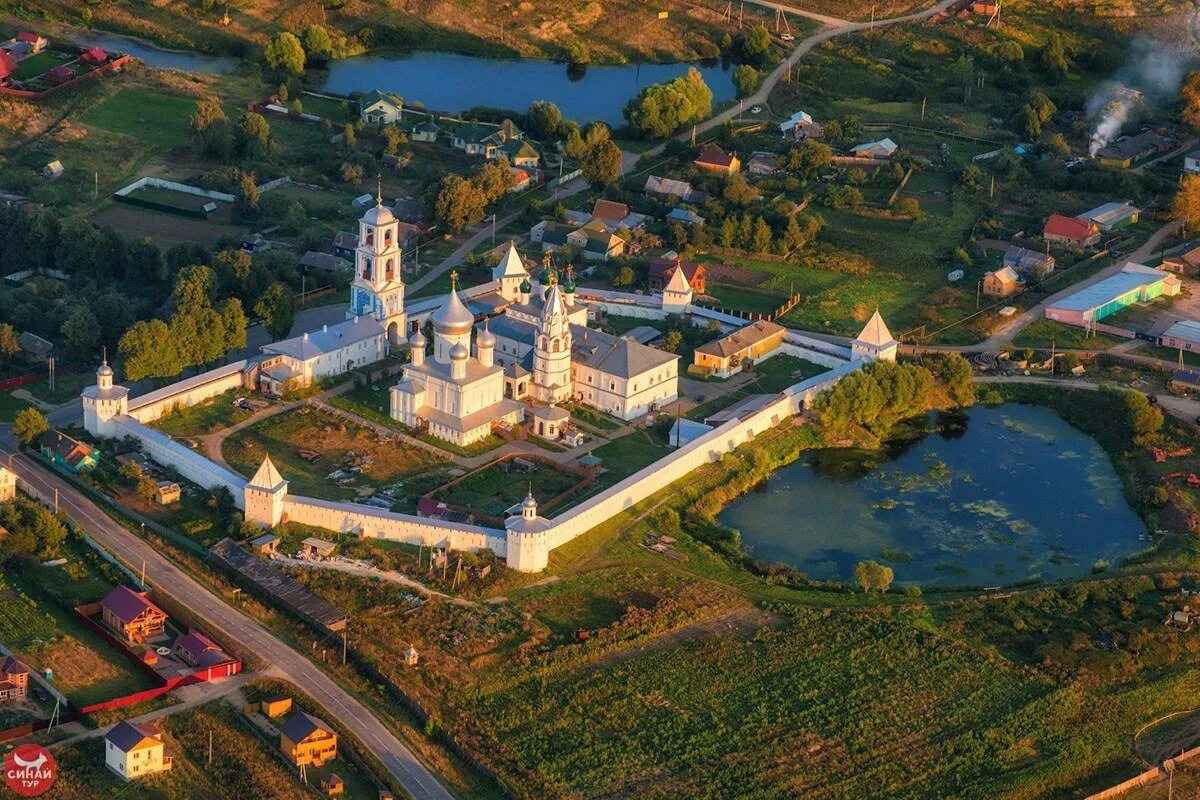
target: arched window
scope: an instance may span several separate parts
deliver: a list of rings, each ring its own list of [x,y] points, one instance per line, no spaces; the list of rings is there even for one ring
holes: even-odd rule
[[[552,352],[561,352],[561,341],[557,338],[552,341]]]
[[[365,228],[365,245],[370,246],[374,244],[374,233],[373,229]]]
[[[394,259],[388,259],[386,266],[385,275],[385,279],[390,280],[394,279]]]
[[[362,278],[368,280],[372,279],[371,278],[372,261],[369,258],[364,258],[362,264],[363,262]]]
[[[385,231],[384,239],[385,245],[391,245],[392,241],[392,233],[391,228]]]

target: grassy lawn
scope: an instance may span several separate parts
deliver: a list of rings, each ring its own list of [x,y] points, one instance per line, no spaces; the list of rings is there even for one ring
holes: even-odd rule
[[[794,384],[827,371],[828,367],[790,356],[779,354],[753,366],[755,379],[734,391],[708,400],[685,413],[685,417],[701,421],[707,416],[734,405],[750,395],[759,394],[775,394]]]
[[[235,399],[250,395],[242,389],[232,389],[196,405],[185,407],[177,407],[153,422],[152,426],[176,438],[184,438],[211,434],[243,421],[253,415],[251,412],[234,405]]]
[[[632,432],[596,448],[591,454],[601,458],[603,471],[587,489],[566,499],[563,504],[554,507],[549,514],[559,514],[612,486],[672,452],[674,448],[668,444],[665,436],[652,429],[640,428]]]
[[[95,382],[95,374],[86,370],[72,373],[58,372],[55,377],[55,384],[52,390],[47,379],[38,380],[24,387],[33,395],[42,401],[54,405],[59,405],[77,398],[85,387]]]
[[[1181,350],[1157,345],[1148,345],[1135,349],[1134,354],[1166,360],[1178,364]],[[1200,353],[1183,350],[1182,352],[1184,366],[1200,367]]]
[[[449,504],[501,518],[506,510],[519,502],[530,492],[543,503],[575,486],[581,480],[574,475],[539,462],[531,473],[512,467],[507,471],[499,464],[493,464],[455,484],[436,492],[434,497]]]
[[[37,77],[53,67],[66,63],[65,59],[59,58],[57,53],[48,50],[24,59],[17,64],[17,69],[15,73],[15,78],[20,81],[24,81]]]
[[[131,136],[153,146],[164,149],[172,149],[185,143],[190,137],[189,120],[198,105],[194,98],[137,89],[123,89],[114,96],[94,107],[81,118],[84,123],[111,132]],[[225,110],[231,119],[236,118],[236,110],[230,108]]]
[[[1043,318],[1037,320],[1024,329],[1012,342],[1014,347],[1050,348],[1052,346],[1062,349],[1103,350],[1126,340],[1103,333],[1095,333],[1089,336],[1086,329],[1049,320]]]
[[[424,449],[398,441],[385,442],[373,431],[303,406],[298,409],[268,418],[234,434],[225,441],[223,453],[226,460],[234,469],[249,477],[255,472],[268,453],[284,478],[290,481],[292,493],[333,500],[345,500],[368,494],[379,488],[428,471],[445,463],[438,456]],[[299,456],[302,449],[315,451],[320,457],[312,464]],[[337,479],[327,477],[339,469],[346,474]],[[356,459],[360,460],[357,471],[351,471]]]
[[[18,412],[31,405],[29,402],[15,397],[9,392],[0,393],[0,422],[12,422]]]
[[[329,398],[329,404],[376,423],[416,437],[450,453],[470,457],[484,454],[504,444],[504,440],[492,433],[486,437],[465,447],[440,439],[427,433],[417,433],[408,427],[390,417],[390,401],[389,392],[391,384],[387,380],[380,383],[358,386],[347,392]]]
[[[716,298],[720,307],[746,312],[768,314],[774,312],[782,303],[784,298],[780,295],[768,294],[744,288],[710,283],[706,286],[706,294]]]

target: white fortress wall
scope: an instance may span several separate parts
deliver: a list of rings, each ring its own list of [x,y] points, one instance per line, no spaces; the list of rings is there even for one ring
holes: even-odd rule
[[[326,528],[334,531],[393,541],[430,546],[448,543],[452,549],[469,550],[491,549],[502,557],[506,554],[506,540],[504,531],[396,513],[357,504],[329,501],[287,494],[284,500],[284,516],[286,520]]]
[[[150,428],[130,416],[115,417],[113,422],[118,436],[130,436],[137,440],[153,461],[172,468],[189,480],[208,489],[224,486],[232,492],[236,506],[244,508],[244,490],[246,480],[157,430]]]
[[[177,382],[129,400],[128,414],[139,422],[152,422],[179,406],[188,407],[242,385],[242,373],[248,361],[243,359]]]

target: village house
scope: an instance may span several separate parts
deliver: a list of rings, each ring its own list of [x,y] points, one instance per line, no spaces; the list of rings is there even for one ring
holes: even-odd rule
[[[1096,244],[1100,238],[1100,232],[1097,226],[1093,222],[1055,213],[1051,215],[1047,220],[1044,227],[1043,236],[1049,242],[1060,242],[1080,247],[1087,247]]]
[[[530,229],[530,242],[542,245],[543,252],[552,252],[564,246],[569,245],[576,247],[585,260],[604,262],[625,252],[626,242],[621,236],[610,231],[605,223],[599,218],[594,218],[584,224],[578,226],[543,220]]]
[[[155,500],[160,505],[166,506],[180,501],[182,492],[180,485],[178,483],[169,481],[161,481],[156,485],[155,494]]]
[[[1161,268],[1177,275],[1194,277],[1200,274],[1200,245],[1196,245],[1180,253],[1164,258],[1161,264]]]
[[[892,157],[898,149],[898,145],[889,138],[857,145],[851,149],[852,155],[856,158],[863,158],[879,160],[888,159]]]
[[[1184,172],[1191,174],[1200,174],[1200,150],[1196,150],[1185,155],[1184,160]]]
[[[1023,287],[1023,279],[1013,267],[1005,266],[998,270],[988,272],[984,275],[982,289],[983,294],[993,297],[1006,297],[1020,291]]]
[[[358,246],[358,235],[350,232],[340,231],[334,237],[331,244],[332,254],[336,257],[352,261],[355,257],[355,252]]]
[[[98,67],[104,64],[108,59],[108,54],[102,49],[98,47],[93,47],[84,51],[81,55],[79,60],[85,65],[91,67]]]
[[[644,188],[645,193],[650,196],[666,200],[675,200],[690,203],[702,203],[706,198],[705,194],[694,189],[690,183],[686,181],[651,175],[647,178]]]
[[[48,40],[44,37],[36,33],[21,31],[10,41],[19,45],[24,45],[23,51],[27,55],[33,55],[44,51],[48,45]]]
[[[439,126],[430,119],[412,126],[409,135],[411,141],[418,142],[432,143],[437,141],[440,130]]]
[[[774,353],[782,343],[787,329],[773,322],[760,319],[721,338],[697,347],[694,352],[694,364],[707,374],[727,379],[742,371],[746,364],[758,361]]]
[[[705,145],[700,154],[693,162],[697,167],[703,170],[727,174],[731,174],[740,171],[741,163],[736,154],[732,152],[726,152],[714,145]]]
[[[306,537],[300,544],[299,557],[313,560],[322,559],[326,559],[332,556],[336,551],[336,544],[313,537]]]
[[[14,499],[17,491],[17,474],[6,468],[0,465],[0,502],[6,502]]]
[[[1041,281],[1054,270],[1056,263],[1055,258],[1047,253],[1043,253],[1018,246],[1012,244],[1005,253],[1003,259],[1003,266],[1011,268],[1021,275]]]
[[[792,114],[790,118],[779,125],[780,132],[784,139],[800,140],[808,138],[823,138],[824,130],[822,126],[815,122],[809,114],[803,111],[798,111]]]
[[[18,68],[16,60],[5,50],[0,50],[0,85],[6,85],[10,83]]]
[[[127,781],[172,769],[172,758],[165,756],[161,729],[150,723],[132,723],[128,721],[120,721],[105,736],[105,765],[123,779]]]
[[[685,262],[679,254],[674,251],[669,251],[663,255],[653,258],[650,264],[648,275],[648,290],[653,291],[660,291],[666,286],[677,269],[682,269],[686,280],[696,294],[704,294],[706,286],[706,271],[703,265],[691,262]]]
[[[73,473],[79,473],[95,469],[99,462],[99,451],[87,444],[54,429],[43,433],[39,441],[39,452],[59,466]]]
[[[278,535],[272,534],[264,534],[253,539],[250,543],[252,551],[260,554],[267,555],[277,552],[281,539]]]
[[[27,330],[18,335],[18,346],[20,347],[22,360],[31,364],[45,363],[54,351],[54,344],[47,340]]]
[[[529,171],[523,168],[519,168],[512,171],[512,186],[508,189],[509,193],[519,192],[527,188],[533,184],[534,180],[533,174]]]
[[[1179,320],[1170,325],[1161,335],[1159,339],[1159,344],[1172,349],[1193,352],[1200,352],[1200,322],[1191,320]]]
[[[338,737],[335,731],[322,720],[303,711],[295,710],[279,727],[280,739],[279,746],[284,755],[296,766],[311,765],[318,768],[329,760],[337,756]]]
[[[1152,131],[1148,131],[1135,136],[1122,138],[1098,150],[1095,157],[1105,166],[1124,168],[1130,168],[1133,164],[1162,151],[1165,146],[1164,140],[1156,133]]]
[[[1139,221],[1141,210],[1125,201],[1107,203],[1078,216],[1079,219],[1095,224],[1102,232],[1107,233],[1119,228],[1135,224]]]
[[[303,267],[331,272],[343,272],[351,269],[351,262],[346,259],[333,254],[316,251],[307,251],[300,259],[299,263]]]
[[[361,96],[358,102],[360,118],[366,127],[377,129],[398,121],[402,118],[403,100],[394,94],[374,90]]]
[[[529,169],[536,169],[539,165],[541,157],[539,152],[523,139],[512,138],[506,140],[500,149],[499,154],[507,159],[513,167]]]
[[[461,150],[470,155],[480,155],[487,159],[496,158],[505,140],[497,127],[491,127],[478,123],[468,123],[458,127],[451,135],[451,147]]]
[[[283,695],[277,695],[260,700],[259,709],[263,715],[270,719],[279,718],[291,711],[293,707],[293,701],[291,697]]]
[[[15,657],[9,654],[0,663],[0,702],[18,701],[23,700],[28,696],[29,686],[29,669]]]
[[[61,161],[55,160],[46,164],[42,169],[41,174],[43,179],[48,180],[56,180],[64,174],[64,168]]]
[[[43,76],[44,80],[51,86],[56,86],[61,85],[75,78],[75,74],[72,68],[67,65],[58,65],[48,70]]]
[[[103,624],[129,644],[144,644],[164,637],[167,614],[147,599],[147,592],[136,592],[123,585],[112,589],[100,603]]]
[[[185,663],[200,670],[209,670],[208,678],[232,674],[232,669],[216,670],[216,668],[226,666],[232,668],[234,660],[202,632],[192,630],[187,634],[178,638],[172,646],[172,653]]]
[[[321,789],[327,796],[332,797],[338,796],[343,794],[345,790],[344,780],[340,776],[335,773],[331,773],[321,778]]]
[[[627,204],[603,199],[597,199],[592,210],[591,219],[601,221],[609,232],[615,232],[623,229],[631,231],[636,230],[644,226],[647,216],[631,211]]]
[[[702,225],[706,219],[689,209],[677,208],[673,208],[666,216],[666,220],[683,224],[692,225]]]
[[[778,154],[760,151],[755,151],[747,163],[747,170],[751,175],[762,176],[772,176],[782,173],[782,159]]]

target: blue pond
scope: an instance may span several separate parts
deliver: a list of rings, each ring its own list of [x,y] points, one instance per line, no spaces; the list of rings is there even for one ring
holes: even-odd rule
[[[1100,445],[1050,412],[1033,406],[1008,405],[927,421],[934,432],[884,454],[855,451],[814,451],[775,473],[763,487],[736,500],[719,515],[719,522],[741,531],[743,547],[757,559],[788,564],[813,578],[851,580],[857,562],[872,559],[893,567],[897,583],[928,585],[1001,585],[1036,577],[1048,579],[1087,573],[1098,560],[1113,563],[1144,547],[1145,525],[1126,503],[1119,478]]]
[[[414,54],[367,56],[332,63],[321,88],[339,94],[376,89],[393,92],[406,99],[443,112],[458,113],[477,105],[523,111],[535,100],[548,100],[558,105],[564,116],[582,124],[597,119],[615,126],[623,123],[622,110],[626,102],[645,86],[685,75],[689,63],[600,66],[589,66],[581,75],[570,73],[566,64],[540,60],[505,60],[438,52],[419,52]],[[735,97],[730,70],[719,64],[698,66],[714,95],[714,104]]]

